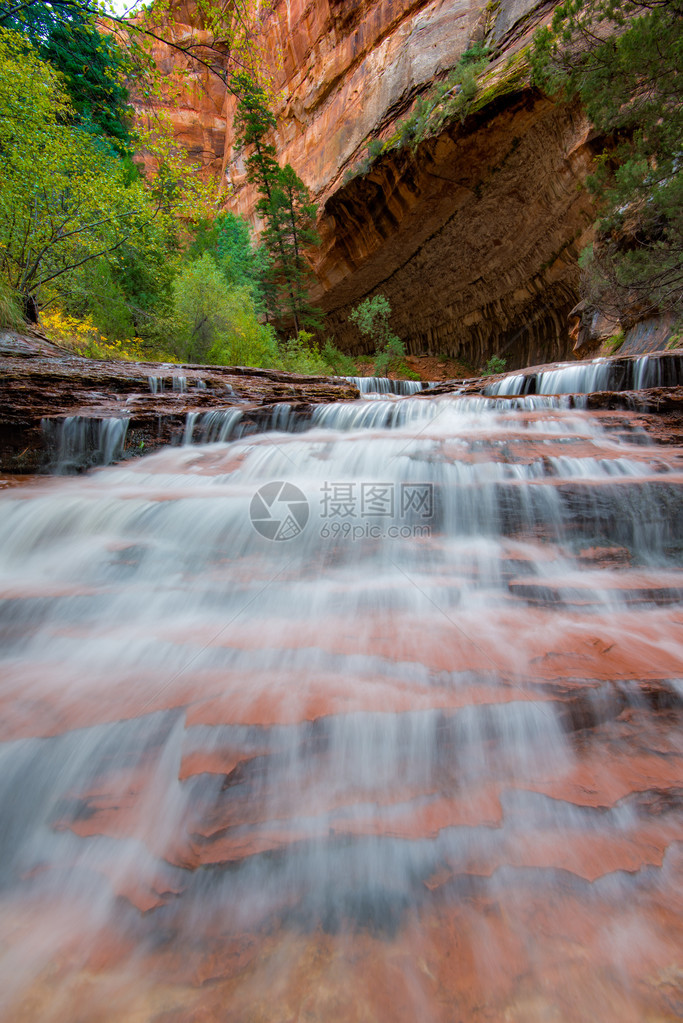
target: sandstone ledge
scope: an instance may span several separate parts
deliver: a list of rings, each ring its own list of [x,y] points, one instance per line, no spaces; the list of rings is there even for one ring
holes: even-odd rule
[[[46,454],[41,419],[58,419],[77,415],[94,418],[129,418],[128,447],[143,452],[180,440],[188,413],[238,408],[256,422],[271,405],[284,401],[303,412],[315,404],[354,399],[360,394],[354,385],[326,377],[303,376],[271,370],[236,367],[98,361],[76,356],[39,335],[0,334],[0,470],[9,473],[33,473],[45,470]],[[150,378],[158,380],[159,393],[151,393]]]
[[[181,441],[189,413],[218,412],[239,409],[244,419],[258,429],[267,428],[274,405],[287,405],[295,419],[308,420],[314,405],[359,399],[358,388],[338,378],[305,376],[264,369],[134,362],[107,362],[78,357],[39,335],[0,334],[0,401],[0,473],[27,474],[49,471],[49,461],[42,421],[81,416],[90,419],[129,419],[125,455],[140,454]],[[680,352],[659,352],[649,356],[662,364],[661,378],[668,385],[635,390],[609,390],[563,395],[567,407],[589,410],[605,428],[622,433],[643,430],[653,441],[665,445],[683,445],[683,387],[678,384],[683,356]],[[485,395],[487,387],[501,376],[489,376],[442,382],[415,395],[422,400],[451,395]],[[615,357],[607,361],[627,380],[633,358]],[[557,364],[528,367],[520,373],[530,380],[556,368]],[[515,396],[496,395],[499,406],[518,401]],[[526,394],[536,393],[531,382]]]

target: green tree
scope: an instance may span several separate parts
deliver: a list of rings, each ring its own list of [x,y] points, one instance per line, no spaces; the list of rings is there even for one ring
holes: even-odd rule
[[[265,91],[251,75],[242,72],[233,78],[233,88],[239,99],[235,123],[237,143],[247,152],[246,163],[248,180],[256,187],[259,197],[256,208],[264,223],[264,239],[269,255],[269,264],[264,283],[265,298],[269,312],[280,326],[291,321],[297,334],[306,326],[317,326],[320,321],[320,311],[312,307],[307,298],[312,276],[304,249],[320,243],[315,227],[315,210],[306,187],[289,164],[282,168],[277,163],[275,146],[266,139],[277,123],[269,107]]]
[[[114,260],[133,239],[143,239],[154,224],[170,223],[175,212],[184,208],[191,179],[182,191],[182,168],[170,161],[168,174],[174,183],[173,189],[159,189],[154,181],[148,187],[142,179],[131,180],[127,167],[111,150],[104,150],[96,138],[71,123],[73,110],[60,75],[31,50],[17,33],[0,29],[0,274],[29,306],[29,298],[60,286],[85,265],[104,258]]]
[[[40,47],[41,55],[64,76],[78,123],[91,132],[107,139],[115,150],[122,156],[132,156],[132,141],[130,127],[132,109],[128,102],[128,93],[122,77],[132,67],[113,37],[103,35],[84,17],[75,14],[70,25],[58,21],[52,29],[46,44]]]
[[[150,220],[111,253],[70,273],[64,280],[64,286],[55,281],[54,296],[65,310],[79,317],[89,314],[98,329],[106,338],[123,340],[134,336],[141,339],[154,351],[164,347],[168,333],[172,282],[178,271],[180,258],[176,226],[173,217],[161,216]]]
[[[366,300],[353,309],[348,319],[355,324],[362,335],[366,336],[375,346],[375,372],[379,375],[385,375],[390,371],[405,371],[405,345],[391,329],[389,323],[391,308],[389,301],[381,294]]]
[[[229,286],[220,270],[210,255],[205,252],[199,259],[184,266],[173,283],[173,323],[177,333],[178,353],[183,359],[196,362],[208,360],[215,363],[260,366],[276,366],[279,359],[278,347],[271,328],[258,322],[252,297],[247,288]]]
[[[320,240],[316,227],[316,207],[311,201],[308,189],[288,163],[279,172],[266,219],[265,242],[270,254],[270,263],[267,274],[284,309],[286,318],[291,320],[297,333],[305,328],[320,328],[322,316],[321,311],[311,305],[308,299],[308,293],[314,279],[305,253],[305,249],[320,245]]]
[[[579,97],[595,127],[604,135],[604,143],[595,173],[587,182],[597,202],[599,214],[595,244],[582,255],[585,294],[595,306],[628,317],[660,309],[683,314],[683,176],[680,169],[683,152],[683,2],[679,0],[567,0],[555,9],[551,26],[536,32],[532,64],[536,82],[549,92],[569,100]]]
[[[188,66],[201,67],[226,84],[237,69],[252,70],[262,64],[260,23],[261,9],[259,0],[194,0],[193,28],[188,33],[186,14],[176,0],[153,0],[131,16],[118,13],[116,6],[111,0],[50,0],[49,5],[42,0],[0,0],[0,27],[22,31],[23,27],[46,18],[68,25],[77,15],[93,24],[97,22],[111,26],[119,37],[126,40],[125,48],[135,60],[139,70],[151,72],[148,85],[151,90],[161,75],[149,59],[152,45],[160,43],[187,61]],[[180,23],[183,31],[177,31]]]
[[[70,99],[72,121],[79,124],[92,133],[106,138],[120,155],[131,155],[130,109],[124,77],[132,72],[132,63],[112,36],[103,34],[98,29],[96,15],[86,4],[22,4],[0,0],[0,23],[25,37],[29,45],[63,77]]]
[[[223,211],[210,221],[206,220],[199,224],[194,238],[187,252],[187,258],[192,261],[207,252],[212,256],[228,284],[233,287],[246,287],[252,295],[258,309],[262,309],[264,304],[263,291],[263,282],[268,270],[268,256],[264,245],[254,246],[250,226],[245,219],[229,211]]]

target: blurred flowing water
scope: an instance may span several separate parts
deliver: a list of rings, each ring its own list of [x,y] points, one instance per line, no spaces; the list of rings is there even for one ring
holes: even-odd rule
[[[492,399],[386,399],[320,409],[307,433],[270,432],[227,441],[237,421],[192,423],[185,445],[83,476],[34,482],[0,494],[0,700],[0,1017],[3,1021],[192,1023],[266,1021],[660,1021],[683,1014],[683,837],[681,449],[651,446],[621,413],[606,419],[560,408],[558,399],[527,396],[501,409]]]

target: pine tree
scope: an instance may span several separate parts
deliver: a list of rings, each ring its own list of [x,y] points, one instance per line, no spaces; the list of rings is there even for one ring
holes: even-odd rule
[[[566,0],[555,8],[551,26],[536,33],[532,58],[535,79],[546,91],[570,100],[578,96],[594,126],[603,133],[604,147],[588,185],[596,200],[599,214],[595,245],[582,255],[584,294],[592,305],[620,315],[624,320],[658,310],[683,315],[683,176],[680,169],[683,150],[683,0]]]
[[[276,323],[283,327],[291,323],[296,333],[308,326],[318,327],[322,313],[310,305],[307,292],[313,278],[305,253],[306,248],[319,244],[319,237],[315,228],[316,210],[306,187],[289,164],[282,168],[277,164],[275,145],[267,141],[267,135],[276,125],[275,117],[269,109],[266,93],[249,74],[241,73],[233,78],[232,87],[239,99],[235,125],[237,143],[250,153],[246,159],[247,179],[256,186],[259,196],[256,208],[264,223],[264,240],[270,259],[263,284],[267,306]]]
[[[271,262],[268,274],[297,332],[304,328],[318,328],[320,324],[320,311],[310,306],[308,299],[308,290],[312,280],[312,274],[304,250],[321,243],[316,228],[316,206],[311,202],[308,190],[291,166],[287,165],[279,171],[266,221],[265,242],[271,253]]]

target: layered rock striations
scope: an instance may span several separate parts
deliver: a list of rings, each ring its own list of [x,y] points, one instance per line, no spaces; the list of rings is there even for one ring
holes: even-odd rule
[[[519,92],[496,105],[496,113],[486,108],[469,125],[455,127],[421,146],[415,155],[388,156],[363,181],[353,181],[326,203],[323,230],[328,246],[317,268],[326,290],[321,299],[337,337],[352,350],[358,345],[357,336],[346,320],[352,306],[370,294],[384,293],[394,309],[392,325],[412,353],[446,353],[480,367],[494,350],[506,358],[510,368],[566,357],[571,349],[565,324],[578,292],[577,256],[590,230],[592,211],[580,187],[593,157],[587,127],[579,110],[559,107],[533,93]]]

